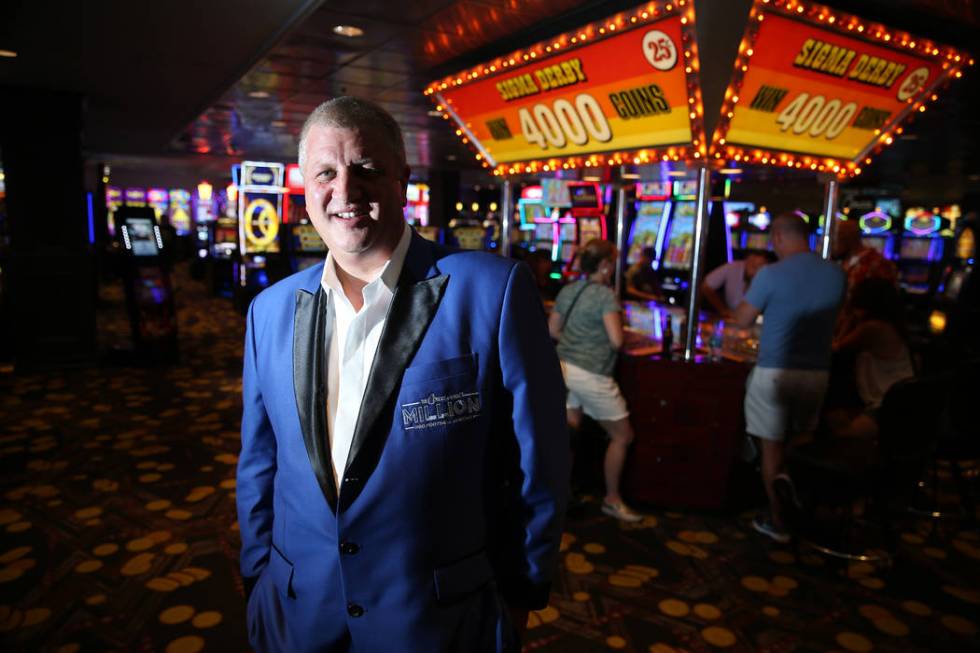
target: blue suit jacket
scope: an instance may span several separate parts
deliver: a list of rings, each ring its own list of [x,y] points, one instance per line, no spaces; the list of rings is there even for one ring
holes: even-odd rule
[[[369,376],[340,488],[333,482],[326,419],[324,373],[332,307],[320,285],[322,264],[297,273],[259,294],[249,310],[244,359],[242,445],[238,466],[237,501],[242,544],[241,567],[249,593],[247,616],[250,640],[258,651],[504,651],[516,645],[505,605],[539,609],[545,605],[560,539],[569,464],[562,376],[533,281],[525,266],[485,253],[450,251],[413,235]]]

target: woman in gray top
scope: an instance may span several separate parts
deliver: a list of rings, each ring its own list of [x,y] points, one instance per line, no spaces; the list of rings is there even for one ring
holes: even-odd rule
[[[634,522],[643,517],[626,506],[620,494],[619,485],[629,445],[633,438],[627,406],[612,375],[618,350],[623,346],[624,338],[620,305],[610,285],[614,273],[617,249],[606,240],[594,239],[586,244],[580,255],[580,267],[586,278],[565,286],[558,295],[549,322],[552,337],[558,340],[558,352],[568,392],[566,407],[568,424],[572,430],[578,429],[584,412],[597,421],[611,438],[605,454],[603,470],[606,488],[602,511],[617,519]]]

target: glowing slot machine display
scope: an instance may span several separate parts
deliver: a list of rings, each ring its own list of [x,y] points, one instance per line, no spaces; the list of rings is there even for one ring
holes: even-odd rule
[[[579,249],[586,243],[594,239],[607,239],[606,221],[600,187],[597,182],[582,181],[568,183],[571,206],[569,213],[575,222],[577,234],[573,240]],[[562,255],[561,260],[566,261],[570,259]]]
[[[660,256],[666,231],[665,227],[671,207],[670,196],[671,183],[667,182],[641,182],[636,185],[635,217],[631,223],[627,243],[626,264],[632,265],[638,262],[643,250],[649,248],[654,251],[653,270],[660,266]]]
[[[164,215],[168,214],[169,202],[169,195],[167,190],[159,188],[151,188],[147,190],[146,199],[147,204],[154,209],[156,219],[159,224],[162,220]]]
[[[884,212],[876,209],[861,216],[857,221],[862,235],[861,239],[864,246],[875,249],[885,257],[889,259],[894,258],[894,239],[892,230],[893,222],[891,216]]]
[[[302,222],[308,218],[305,205],[305,193],[303,176],[298,164],[288,164],[285,169],[285,187],[286,191],[283,195],[283,222],[289,224]]]
[[[189,191],[182,189],[172,189],[168,191],[169,203],[168,213],[170,224],[176,229],[177,233],[181,235],[189,233],[191,229],[191,197]]]
[[[911,207],[906,210],[898,260],[900,285],[910,294],[927,294],[933,282],[938,261],[942,259],[944,240],[941,235],[943,220],[939,214],[923,207]]]
[[[117,232],[116,227],[116,222],[118,210],[124,205],[123,192],[119,187],[107,186],[106,191],[107,225],[108,232],[111,237],[115,237]]]

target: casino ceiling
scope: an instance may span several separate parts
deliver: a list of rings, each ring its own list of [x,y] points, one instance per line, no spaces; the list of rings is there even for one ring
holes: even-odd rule
[[[638,4],[634,1],[564,0],[275,0],[175,0],[167,2],[7,0],[0,11],[0,48],[17,50],[17,59],[0,59],[0,83],[83,93],[87,109],[83,146],[91,158],[130,160],[163,158],[177,165],[246,158],[294,159],[296,136],[307,113],[325,98],[343,94],[363,96],[387,107],[404,127],[410,164],[419,168],[477,167],[476,162],[445,121],[429,113],[433,107],[421,91],[433,79]],[[980,73],[974,69],[956,83],[933,111],[915,121],[895,147],[886,150],[865,177],[894,181],[910,174],[957,175],[968,185],[980,188]],[[975,0],[828,0],[825,4],[956,46],[973,50],[980,10]],[[352,38],[335,33],[338,24],[359,28],[364,34]],[[699,12],[726,0],[698,0]]]

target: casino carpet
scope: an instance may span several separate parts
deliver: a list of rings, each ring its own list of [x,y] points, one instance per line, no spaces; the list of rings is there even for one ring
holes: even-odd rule
[[[167,651],[246,651],[242,592],[236,560],[239,543],[234,514],[234,475],[238,437],[242,320],[227,300],[212,298],[180,269],[178,293],[182,360],[173,366],[149,369],[107,363],[97,368],[0,377],[0,648],[5,651]],[[865,564],[842,566],[814,553],[770,545],[750,529],[748,514],[719,515],[651,510],[639,525],[619,524],[600,514],[593,502],[568,526],[550,607],[530,616],[525,650],[547,652],[624,651],[662,653],[674,651],[980,651],[978,631],[980,595],[980,536],[950,526],[931,534],[926,523],[904,523],[895,566],[883,571]],[[125,346],[128,337],[119,284],[103,284],[98,328],[104,350]]]

